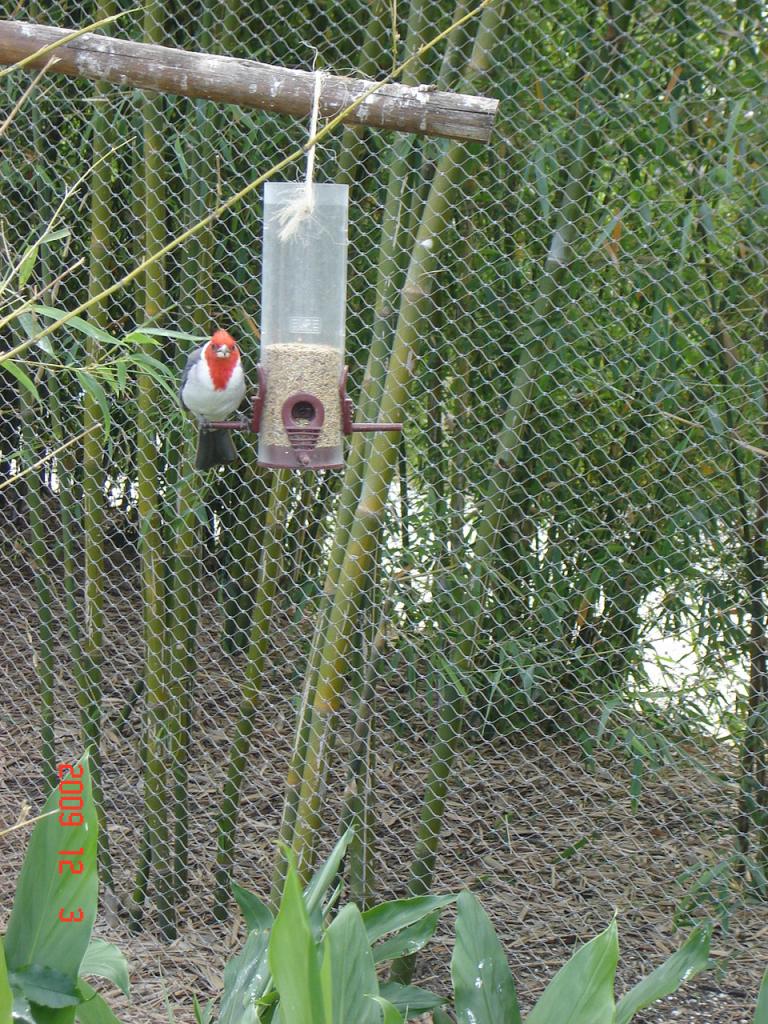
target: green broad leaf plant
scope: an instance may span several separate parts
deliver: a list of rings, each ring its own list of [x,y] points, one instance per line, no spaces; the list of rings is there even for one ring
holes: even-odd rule
[[[78,763],[59,765],[59,784],[50,794],[35,824],[19,878],[7,931],[0,941],[0,1024],[76,1024],[120,1024],[102,997],[84,979],[93,976],[110,979],[124,994],[129,995],[128,965],[123,955],[110,943],[90,938],[97,911],[98,887],[97,847],[98,825],[93,799],[87,754]]]
[[[388,901],[363,912],[352,903],[337,909],[340,894],[339,869],[353,834],[347,832],[303,892],[294,863],[290,864],[277,916],[253,894],[238,886],[232,888],[249,931],[243,951],[227,966],[218,1017],[213,1002],[204,1008],[194,1005],[198,1024],[399,1024],[430,1012],[434,1024],[629,1024],[640,1011],[673,992],[709,965],[710,926],[696,927],[678,951],[617,1000],[614,991],[619,952],[617,921],[577,950],[552,979],[535,1006],[523,1017],[518,1003],[514,980],[500,941],[478,899],[471,892]],[[375,966],[422,949],[434,933],[442,910],[456,904],[455,940],[451,963],[452,1000],[418,987],[380,980]],[[768,980],[759,999],[755,1024],[767,1024]]]

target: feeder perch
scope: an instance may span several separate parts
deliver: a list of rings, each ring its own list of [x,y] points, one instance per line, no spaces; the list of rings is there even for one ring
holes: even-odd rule
[[[273,468],[326,469],[343,467],[343,437],[357,431],[401,431],[402,424],[353,423],[354,408],[346,393],[348,371],[344,363],[347,246],[348,186],[332,184],[312,185],[312,202],[292,230],[286,230],[293,204],[307,198],[304,184],[266,183],[264,193],[264,215],[261,334],[258,395],[253,399],[250,422],[210,424],[218,428],[251,430],[259,435],[258,463]]]

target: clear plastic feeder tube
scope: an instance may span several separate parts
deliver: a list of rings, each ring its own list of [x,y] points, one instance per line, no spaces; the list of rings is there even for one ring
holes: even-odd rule
[[[305,184],[267,183],[264,190],[264,216],[261,337],[261,363],[266,375],[266,392],[259,437],[259,462],[268,466],[302,468],[329,468],[343,465],[343,443],[339,383],[344,364],[347,242],[348,187],[344,185],[328,184],[314,185],[314,209],[300,220],[294,233],[285,238],[286,209],[304,195]]]

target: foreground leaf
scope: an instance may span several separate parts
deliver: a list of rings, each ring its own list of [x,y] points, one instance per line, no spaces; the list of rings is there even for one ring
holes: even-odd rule
[[[195,1015],[196,1024],[212,1024],[215,1004],[214,1000],[210,1000],[203,1008],[195,995],[193,998],[193,1007]]]
[[[435,911],[412,925],[401,930],[396,934],[388,939],[376,945],[373,950],[374,961],[376,963],[414,954],[421,950],[432,937],[436,929],[440,916],[440,911]]]
[[[88,947],[80,967],[80,975],[100,977],[112,981],[121,992],[128,997],[130,996],[130,984],[128,962],[120,950],[114,945],[99,939],[93,939]]]
[[[254,894],[233,882],[231,887],[233,895],[241,910],[249,932],[255,930],[270,930],[274,920],[271,910]]]
[[[392,1004],[387,1000],[379,996],[372,997],[373,1002],[381,1007],[383,1012],[383,1019],[381,1024],[404,1024],[404,1018]]]
[[[70,318],[66,323],[62,325],[64,329],[78,332],[97,340],[106,345],[113,345],[118,344],[117,339],[101,328],[79,316]],[[32,312],[55,322],[61,320],[67,315],[66,311],[43,305],[35,305],[30,307]]]
[[[57,1008],[53,1008],[34,1003],[31,1003],[32,1016],[31,1018],[34,1024],[75,1024],[76,1007],[72,1006]]]
[[[253,931],[249,934],[242,952],[228,963],[224,971],[223,988],[219,1020],[219,1024],[241,1024],[250,1009],[253,1019],[257,1018],[253,1004],[263,996],[270,978],[268,955],[270,932],[267,928]]]
[[[23,289],[27,283],[32,272],[38,255],[39,247],[39,243],[35,243],[26,251],[19,266],[18,279],[19,288]]]
[[[0,1024],[11,1024],[11,1016],[13,1000],[13,995],[10,986],[5,958],[4,948],[1,936],[0,938]]]
[[[618,942],[617,927],[615,921],[604,932],[578,950],[555,976],[526,1019],[527,1024],[612,1024],[614,1017],[614,980],[618,956]]]
[[[309,918],[294,865],[290,863],[278,915],[275,920],[269,944],[269,964],[276,988],[280,996],[281,1018],[288,1024],[329,1024],[324,1010],[319,961],[309,922]]]
[[[440,910],[457,901],[456,893],[440,896],[422,896],[384,902],[363,913],[363,921],[365,925],[369,943],[372,944],[387,933],[399,930],[414,924],[435,911]]]
[[[321,972],[326,1018],[330,1024],[379,1024],[380,1014],[375,1004],[370,997],[378,995],[379,987],[372,954],[366,936],[366,932],[359,909],[352,903],[344,907],[327,928],[322,945],[323,958]]]
[[[768,1024],[768,971],[766,971],[761,985],[753,1024]]]
[[[631,989],[620,1001],[616,1009],[615,1024],[628,1024],[636,1013],[677,990],[683,982],[703,971],[708,965],[711,929],[708,925],[694,930],[684,945],[663,964]]]
[[[353,829],[348,829],[338,842],[328,858],[315,873],[306,888],[305,893],[307,910],[310,915],[319,908],[325,895],[338,873],[342,859],[354,835]]]
[[[32,964],[25,968],[10,972],[10,979],[14,989],[21,992],[30,1002],[56,1009],[77,1005],[79,998],[74,981],[69,976],[45,966]]]
[[[430,1011],[443,1004],[445,1000],[431,992],[417,986],[409,985],[402,985],[396,982],[389,981],[380,985],[380,995],[392,1005],[407,1018],[414,1017]]]
[[[451,963],[451,969],[456,1013],[458,1024],[498,1024],[501,1020],[507,1024],[520,1024],[521,1019],[513,978],[503,949],[488,916],[475,896],[467,891],[459,894],[455,945]]]
[[[4,369],[11,373],[26,391],[30,393],[35,401],[39,401],[40,397],[39,392],[34,382],[22,367],[12,360],[5,360],[2,365]]]
[[[121,1024],[121,1023],[101,995],[94,990],[87,982],[80,980],[78,987],[82,1001],[76,1009],[76,1020],[82,1024]]]
[[[19,1021],[25,1024],[36,1024],[29,1002],[21,994],[14,994],[13,1007],[13,1020],[14,1024]]]
[[[75,770],[82,770],[83,822],[78,825],[60,825],[58,810],[58,788],[53,791],[46,802],[43,813],[54,812],[38,821],[32,834],[17,886],[16,894],[5,940],[7,962],[10,970],[17,970],[32,964],[48,967],[68,977],[74,985],[87,947],[96,913],[98,885],[97,868],[97,821],[93,803],[87,758],[83,758]],[[83,865],[82,873],[74,874],[66,866],[59,874],[59,851],[82,851],[73,859]],[[83,921],[61,922],[59,910],[76,915],[82,907]]]

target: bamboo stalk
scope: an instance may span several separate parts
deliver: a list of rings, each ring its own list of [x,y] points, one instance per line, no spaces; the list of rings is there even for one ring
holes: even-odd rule
[[[229,765],[217,823],[217,848],[214,899],[214,915],[219,920],[226,920],[229,895],[229,884],[244,774],[258,708],[269,641],[269,630],[282,564],[285,527],[291,492],[291,471],[283,470],[272,473],[272,487],[269,507],[266,518],[259,579],[258,597],[254,612],[245,682],[241,696],[240,708],[229,758]]]
[[[376,760],[374,723],[377,682],[382,676],[386,663],[387,628],[392,611],[393,603],[391,591],[377,604],[372,601],[369,606],[370,632],[365,648],[362,685],[358,696],[345,811],[345,825],[343,831],[350,826],[355,832],[347,852],[347,867],[350,898],[365,910],[374,898],[374,844],[376,836],[375,817],[375,777]],[[368,593],[375,594],[377,581],[373,581]]]
[[[194,468],[194,448],[179,435],[169,449],[176,454],[174,469],[178,484],[169,478],[169,486],[176,490],[173,569],[169,603],[171,644],[168,670],[169,704],[168,708],[169,764],[172,780],[172,805],[174,860],[169,900],[178,903],[186,897],[188,886],[189,834],[189,767],[192,709],[195,698],[201,550],[201,527],[197,509],[201,499],[199,478]],[[180,289],[180,300],[184,306],[182,317],[183,326],[192,332],[203,334],[211,331],[215,227],[211,223],[191,238],[180,256],[188,293]],[[219,120],[213,111],[206,110],[206,101],[196,100],[192,112],[192,128],[187,149],[187,163],[189,175],[187,207],[192,224],[201,219],[215,203],[215,138]],[[206,6],[201,17],[199,40],[202,50],[212,50],[213,9]],[[187,354],[180,352],[180,364]]]
[[[272,889],[272,900],[276,906],[282,893],[285,864],[282,850],[292,846],[299,795],[298,783],[301,778],[310,727],[310,715],[314,703],[323,642],[361,487],[372,435],[360,433],[354,435],[347,457],[344,479],[336,513],[336,525],[322,597],[305,676],[302,701],[296,725],[293,749],[286,787]],[[375,421],[384,383],[393,330],[392,320],[401,283],[401,274],[405,250],[402,244],[405,216],[408,157],[413,143],[407,136],[396,140],[391,152],[376,279],[376,296],[371,344],[359,401],[359,414],[363,421]],[[417,0],[410,9],[406,43],[406,54],[417,53],[429,28],[424,12],[425,0]],[[417,82],[417,69],[411,65],[403,72],[403,83],[413,87]]]
[[[574,131],[576,141],[569,149],[569,173],[534,302],[533,341],[524,350],[512,383],[507,411],[497,445],[496,459],[489,475],[478,525],[474,556],[477,571],[473,585],[459,602],[456,610],[458,643],[451,659],[454,673],[459,677],[470,668],[475,647],[477,602],[483,600],[488,572],[508,511],[510,486],[523,448],[525,427],[535,398],[536,365],[553,337],[548,325],[548,316],[564,273],[571,261],[577,221],[597,151],[597,143],[591,109],[586,109],[578,119]],[[449,785],[462,727],[463,702],[452,683],[445,688],[435,738],[408,890],[410,895],[420,895],[429,891],[433,877]],[[415,959],[407,956],[393,966],[392,977],[401,982],[407,982],[412,975]],[[594,88],[601,89],[604,77],[613,66],[617,50],[609,48],[599,66]],[[610,31],[627,31],[633,0],[626,0],[616,26],[612,25]],[[472,62],[481,56],[473,54]]]
[[[455,373],[451,384],[449,401],[453,420],[453,455],[450,468],[452,478],[450,490],[450,524],[448,540],[448,552],[454,566],[459,564],[465,543],[463,533],[465,521],[468,453],[472,442],[471,418],[472,414],[472,356],[467,346],[458,343],[454,357]],[[468,240],[472,234],[470,217],[463,217],[460,223],[459,243],[456,249],[456,266],[463,268],[459,271],[457,292],[453,305],[453,320],[459,338],[466,319],[466,311],[469,307],[469,293],[466,280],[469,274],[470,256]]]
[[[313,832],[320,828],[320,798],[325,775],[324,752],[329,721],[340,705],[353,615],[364,579],[373,559],[396,461],[397,445],[385,434],[377,434],[373,443],[328,625],[327,635],[324,642],[312,712],[293,846],[302,877],[307,878],[312,866],[307,854],[311,850]],[[450,144],[441,159],[432,184],[408,270],[380,413],[381,418],[389,423],[402,418],[411,372],[411,362],[423,333],[423,322],[430,309],[432,276],[436,268],[436,241],[445,229],[462,170],[463,149],[457,144]],[[487,67],[500,21],[500,5],[491,5],[483,11],[473,52],[472,67],[475,74]]]
[[[229,653],[234,654],[248,650],[258,586],[259,555],[263,538],[262,524],[269,505],[271,475],[269,470],[257,466],[255,448],[245,443],[241,448],[239,456],[242,460],[238,485],[231,490],[231,524],[226,555],[226,582],[222,585],[224,620],[224,648]]]
[[[768,864],[768,652],[766,648],[766,613],[765,590],[768,579],[768,543],[768,458],[760,456],[754,522],[747,558],[750,629],[749,650],[750,666],[745,729],[740,752],[740,794],[736,824],[737,842],[741,853],[746,857],[753,847],[755,867],[752,872],[752,884],[759,893],[761,879]],[[768,293],[765,294],[762,320],[763,352],[768,355]],[[762,435],[768,439],[768,405],[765,405]],[[768,403],[768,377],[764,383],[764,401]]]
[[[386,51],[387,17],[383,4],[380,8],[371,7],[367,23],[365,36],[357,68],[360,78],[375,79],[381,69],[382,57]],[[352,185],[356,178],[363,153],[366,128],[361,125],[346,125],[342,133],[337,162],[336,183]]]
[[[104,593],[104,429],[98,400],[86,391],[83,398],[82,505],[82,525],[84,550],[84,618],[77,645],[76,667],[84,746],[91,751],[91,769],[95,804],[99,817],[99,860],[106,888],[114,890],[101,780],[101,710],[103,687]],[[110,284],[109,262],[112,246],[112,186],[108,155],[114,144],[110,102],[111,90],[107,85],[96,83],[92,126],[92,159],[90,245],[89,250],[89,298],[97,298]],[[89,320],[103,330],[108,326],[107,302],[97,300],[89,310]],[[94,13],[95,20],[111,19],[116,13],[115,0],[100,0]],[[87,360],[97,364],[102,350],[97,339],[89,337],[86,343]]]
[[[47,561],[48,545],[43,485],[40,470],[28,474],[26,481],[26,500],[30,543],[31,565],[34,573],[37,620],[37,650],[33,659],[38,683],[41,713],[40,718],[41,760],[43,779],[47,785],[52,785],[57,781],[54,732],[55,716],[55,667],[53,647],[53,617],[52,598]],[[37,412],[31,398],[23,392],[21,400],[22,435],[24,459],[32,461],[39,426],[36,422]]]
[[[137,470],[138,510],[141,527],[141,550],[146,657],[145,666],[147,713],[146,729],[145,802],[145,829],[137,871],[133,905],[133,926],[140,920],[152,863],[155,867],[158,918],[161,934],[169,940],[176,935],[176,916],[173,895],[173,870],[166,812],[168,800],[167,711],[170,697],[164,656],[165,612],[165,591],[162,525],[159,504],[159,483],[156,412],[159,391],[151,376],[143,374],[139,377],[137,429]],[[148,253],[153,253],[163,246],[165,234],[164,116],[162,98],[146,96],[143,103],[144,121],[145,246]],[[159,320],[165,305],[165,278],[163,263],[158,260],[147,267],[144,280],[144,313],[148,323]],[[165,33],[165,0],[146,0],[143,38],[148,42],[160,41]]]
[[[199,608],[200,526],[197,509],[200,498],[198,480],[194,465],[194,442],[191,438],[179,451],[186,464],[178,490],[173,570],[173,619],[170,630],[168,678],[169,701],[168,716],[169,746],[169,763],[173,781],[174,860],[173,897],[176,902],[184,899],[187,893],[189,830],[189,748],[191,736],[191,717],[194,698],[196,667],[196,647]]]
[[[38,413],[31,396],[22,391],[20,398],[21,438],[29,472],[26,482],[26,498],[31,557],[34,574],[36,607],[38,624],[38,649],[36,653],[36,673],[38,681],[41,712],[41,763],[43,776],[46,786],[54,786],[57,780],[55,756],[55,672],[52,627],[53,623],[52,594],[50,586],[42,477],[33,457],[40,424],[36,422]],[[42,120],[42,113],[39,101],[32,106],[33,133],[36,150],[45,161],[50,156]],[[50,215],[50,187],[44,182],[37,196],[42,208],[41,223],[46,224],[46,215]],[[40,72],[2,126],[1,135],[29,97],[31,89],[40,77]],[[49,279],[47,256],[44,252],[39,255],[38,266],[45,286]],[[35,17],[40,15],[37,3],[33,3],[31,15]],[[38,371],[37,378],[41,380],[42,372]]]

